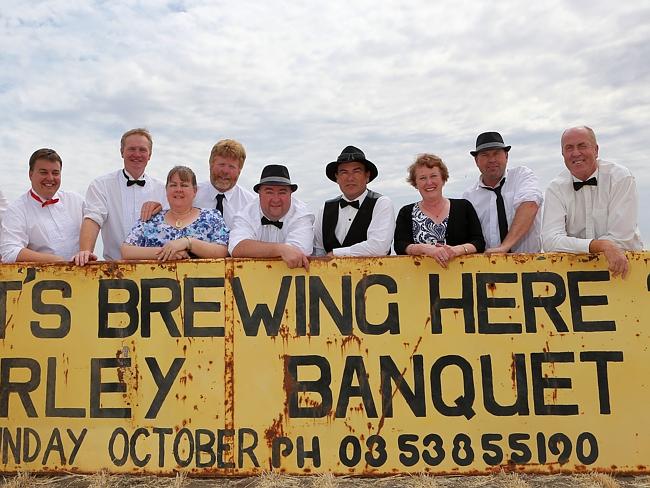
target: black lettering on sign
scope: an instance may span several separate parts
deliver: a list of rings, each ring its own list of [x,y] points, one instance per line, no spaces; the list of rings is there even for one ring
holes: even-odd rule
[[[608,374],[608,362],[623,362],[623,351],[584,351],[580,353],[580,362],[596,362],[600,414],[611,414]]]
[[[398,368],[390,356],[380,356],[381,385],[382,407],[382,413],[385,418],[393,418],[393,384],[400,393],[413,413],[417,417],[425,417],[426,413],[423,358],[421,354],[412,356],[412,368],[404,368],[404,370],[413,369],[413,389],[411,389],[403,374]]]
[[[219,429],[217,433],[218,438],[217,443],[217,467],[219,468],[226,469],[235,468],[235,462],[228,462],[224,460],[224,454],[232,452],[232,446],[230,443],[226,442],[226,438],[232,438],[235,433],[233,429]]]
[[[47,464],[49,457],[52,452],[55,452],[59,454],[59,465],[65,465],[66,461],[65,454],[63,446],[63,442],[58,428],[54,428],[48,444],[44,450],[43,465]]]
[[[25,427],[23,430],[23,444],[22,461],[25,463],[29,463],[36,460],[41,450],[42,443],[38,432],[31,428]],[[74,459],[73,456],[77,454],[74,451],[71,457],[71,465]],[[16,429],[19,433],[20,428]],[[33,439],[33,445],[31,439]]]
[[[577,332],[589,332],[616,331],[616,325],[614,320],[584,321],[582,317],[582,307],[589,306],[599,306],[608,304],[608,299],[606,295],[584,296],[580,296],[579,284],[582,282],[598,282],[609,281],[609,271],[575,271],[567,273],[568,287],[571,305],[571,313],[573,324],[573,330]]]
[[[11,290],[17,291],[22,290],[22,283],[19,281],[0,281],[0,340],[5,338],[6,327],[8,326],[9,320],[7,320],[7,292]]]
[[[482,355],[480,358],[484,404],[486,411],[496,416],[529,415],[528,394],[528,387],[526,369],[526,359],[524,354],[513,354],[512,368],[514,368],[514,372],[513,379],[516,384],[516,399],[509,405],[499,404],[495,398],[494,393],[494,378],[491,357],[490,355]]]
[[[139,324],[138,306],[139,298],[139,289],[137,285],[134,281],[126,279],[99,279],[98,302],[98,338],[122,338],[131,336],[137,331]],[[109,324],[109,315],[118,314],[128,314],[129,322],[125,327],[111,327]],[[126,290],[129,295],[128,301],[119,303],[109,302],[109,294],[110,290]]]
[[[295,284],[295,299],[296,305],[295,312],[296,334],[299,336],[307,336],[307,325],[306,294],[305,276],[296,276],[294,280]]]
[[[115,368],[129,368],[131,365],[131,358],[91,358],[90,409],[91,418],[131,418],[131,408],[116,408],[102,407],[101,393],[122,393],[126,391],[126,384],[123,382],[101,382],[102,369]]]
[[[537,330],[537,321],[535,308],[543,308],[549,317],[558,332],[569,332],[567,325],[557,308],[566,300],[566,290],[563,278],[558,274],[550,272],[537,272],[533,273],[522,273],[522,291],[524,307],[525,323],[525,328],[527,333],[535,333]],[[533,296],[533,285],[536,283],[547,283],[546,290],[549,290],[549,284],[553,286],[555,291],[553,295],[545,296]]]
[[[175,437],[173,445],[173,453],[176,463],[182,468],[189,466],[194,456],[195,447],[194,438],[190,430],[186,428],[181,428],[178,432]],[[183,438],[186,437],[188,446],[187,449],[180,449],[180,444]],[[181,458],[182,452],[186,452],[186,458]]]
[[[509,323],[499,322],[491,323],[489,320],[489,308],[515,308],[516,303],[514,298],[502,298],[488,297],[488,287],[492,293],[497,287],[496,283],[517,283],[517,276],[515,273],[476,273],[476,280],[478,331],[481,334],[522,334],[522,323]]]
[[[238,465],[240,469],[244,466],[244,455],[248,456],[255,467],[259,467],[260,466],[254,451],[258,444],[258,436],[255,430],[248,428],[240,428],[238,431]],[[252,443],[248,446],[244,439],[248,436],[252,438]]]
[[[223,324],[208,326],[194,327],[194,314],[198,312],[220,312],[223,294],[217,293],[213,301],[203,302],[196,302],[194,296],[194,290],[197,288],[210,288],[223,289],[224,285],[224,278],[221,277],[217,278],[184,278],[184,333],[185,337],[224,337],[225,330]]]
[[[30,321],[31,333],[38,338],[63,338],[69,333],[71,324],[71,315],[69,310],[64,306],[60,304],[47,304],[42,302],[42,295],[44,291],[53,290],[60,291],[63,298],[69,298],[73,295],[71,287],[67,282],[60,280],[44,280],[35,284],[32,290],[32,307],[33,311],[42,315],[56,315],[60,317],[59,324],[56,328],[42,327],[40,321]]]
[[[81,418],[86,416],[86,412],[85,408],[61,407],[56,406],[57,365],[57,358],[48,356],[46,398],[45,417],[51,417],[74,418]]]
[[[10,451],[13,456],[15,464],[19,464],[21,460],[20,456],[22,439],[21,432],[21,428],[16,428],[16,435],[14,438],[8,428],[0,428],[0,431],[2,443],[1,449],[2,453],[2,462],[5,466],[8,462]]]
[[[281,464],[281,457],[287,457],[293,450],[293,442],[287,437],[281,436],[273,439],[272,444],[272,457],[271,461],[272,467],[276,468],[280,468]]]
[[[137,449],[138,438],[142,436],[146,438],[150,435],[148,429],[140,427],[135,430],[132,435],[129,442],[129,454],[132,461],[137,467],[145,467],[149,462],[151,458],[151,454],[147,453],[144,457],[139,457]]]
[[[556,415],[565,416],[578,414],[578,404],[546,404],[544,390],[547,389],[569,389],[573,386],[570,378],[554,377],[548,377],[541,368],[544,363],[574,363],[574,356],[573,352],[545,352],[543,353],[531,353],[531,366],[534,406],[536,415]]]
[[[154,434],[158,434],[158,467],[164,467],[165,463],[165,458],[166,442],[165,436],[171,435],[173,432],[173,428],[168,428],[154,427],[152,430]]]
[[[185,358],[175,358],[172,363],[166,375],[163,374],[155,357],[146,357],[145,360],[150,370],[158,390],[145,416],[146,419],[151,419],[156,417],[168,394],[185,361]]]
[[[459,298],[442,298],[440,295],[440,278],[438,274],[429,274],[429,294],[431,313],[431,328],[432,334],[441,334],[443,325],[441,315],[442,309],[458,309],[463,311],[465,330],[466,333],[475,333],[475,327],[474,305],[473,284],[473,278],[471,273],[462,273],[462,296]]]
[[[196,467],[204,468],[213,467],[216,463],[216,456],[213,447],[216,441],[216,436],[211,430],[205,429],[197,429],[195,433],[195,438],[196,452],[195,463]],[[202,457],[203,452],[208,455],[208,459],[203,461]],[[201,440],[204,435],[207,439],[205,441]]]
[[[119,467],[125,465],[129,456],[129,436],[125,429],[118,427],[113,432],[109,440],[108,447],[109,455],[114,465]],[[121,454],[116,454],[116,443],[119,439],[121,440],[122,448]]]
[[[399,325],[399,317],[398,304],[394,302],[388,303],[388,310],[386,319],[382,323],[376,324],[372,324],[367,321],[366,304],[366,291],[372,286],[383,286],[389,294],[397,294],[397,285],[393,278],[387,275],[373,274],[362,278],[357,285],[355,291],[355,313],[357,325],[362,332],[369,335],[380,335],[388,332],[391,334],[399,334],[400,330]]]
[[[347,336],[352,335],[353,324],[352,303],[352,287],[351,276],[341,276],[341,310],[337,307],[331,295],[323,283],[321,277],[317,276],[309,276],[309,310],[310,334],[316,336],[320,335],[320,304],[322,303],[338,329],[342,335]]]
[[[281,282],[280,289],[277,294],[277,299],[272,316],[268,304],[256,304],[251,314],[240,279],[236,277],[231,280],[234,298],[240,315],[246,336],[257,336],[259,331],[260,324],[263,322],[267,336],[274,337],[278,335],[279,330],[286,306],[291,285],[292,276],[284,276]]]
[[[475,399],[475,391],[472,368],[468,361],[461,356],[455,355],[447,355],[439,358],[432,366],[430,372],[430,377],[432,401],[434,406],[442,415],[449,416],[464,416],[469,420],[476,414],[472,407]],[[455,405],[450,405],[446,404],[442,396],[442,373],[444,369],[451,366],[457,367],[461,372],[463,379],[463,394],[454,401]]]
[[[37,413],[30,395],[39,385],[41,381],[41,369],[39,364],[36,360],[29,358],[0,358],[0,418],[8,416],[10,394],[14,393],[18,395],[28,417],[38,417]],[[12,369],[21,369],[29,369],[29,379],[23,382],[11,381],[11,373]]]
[[[325,357],[313,355],[306,355],[304,356],[289,356],[285,358],[286,371],[285,372],[285,389],[288,401],[289,409],[288,416],[291,418],[320,418],[324,417],[331,411],[332,405],[332,392],[330,388],[331,380],[331,371],[329,363]],[[320,404],[306,407],[300,406],[299,399],[299,393],[305,392],[316,393],[320,395],[321,399]],[[309,367],[310,366],[319,368],[319,375],[317,380],[299,380],[298,375],[298,367]]]
[[[181,333],[171,313],[180,306],[181,300],[180,286],[177,280],[168,278],[156,278],[152,279],[141,279],[141,337],[151,337],[151,313],[159,313],[171,337],[180,337]],[[152,289],[167,289],[171,294],[169,301],[155,302],[151,301],[151,294]]]
[[[367,374],[362,356],[348,356],[346,358],[336,410],[335,417],[344,419],[347,415],[348,404],[351,397],[361,397],[366,414],[367,418],[376,418],[378,417]],[[352,386],[354,382],[359,386]]]
[[[306,450],[303,436],[298,436],[296,441],[297,461],[298,468],[304,468],[306,459],[312,459],[312,463],[315,468],[319,468],[321,465],[321,459],[319,437],[313,435],[311,442],[311,450]]]

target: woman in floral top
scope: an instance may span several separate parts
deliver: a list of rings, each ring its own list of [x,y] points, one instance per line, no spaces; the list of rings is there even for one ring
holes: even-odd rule
[[[137,221],[121,247],[122,258],[128,260],[155,259],[162,261],[182,259],[191,257],[208,258],[226,257],[229,231],[220,212],[215,209],[202,209],[192,206],[197,192],[196,176],[190,168],[183,166],[175,166],[167,175],[166,192],[170,208],[157,214],[148,221]]]

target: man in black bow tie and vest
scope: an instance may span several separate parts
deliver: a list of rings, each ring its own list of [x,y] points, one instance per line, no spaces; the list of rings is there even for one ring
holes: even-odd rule
[[[470,151],[480,172],[478,180],[463,193],[463,197],[471,202],[479,218],[486,243],[485,253],[537,253],[541,251],[541,208],[543,201],[543,194],[538,179],[532,170],[525,166],[507,168],[510,146],[505,144],[499,132],[483,132],[476,138],[476,150]]]
[[[83,219],[79,239],[79,251],[74,257],[74,262],[79,265],[98,259],[93,253],[97,238],[101,229],[104,250],[103,255],[106,260],[121,260],[121,245],[140,215],[144,203],[149,201],[158,202],[166,202],[166,196],[164,183],[145,174],[145,169],[151,157],[152,151],[152,137],[146,129],[137,128],[128,131],[122,135],[120,151],[123,161],[123,168],[92,180],[87,190],[84,205]]]
[[[229,250],[232,257],[252,257],[265,258],[280,257],[286,262],[289,268],[303,267],[309,269],[308,256],[312,253],[314,216],[304,203],[292,196],[299,186],[291,183],[288,169],[282,165],[268,165],[263,168],[260,181],[253,189],[260,196],[235,215],[230,235]]]
[[[326,166],[326,176],[339,185],[342,195],[325,202],[316,219],[314,234],[314,255],[353,256],[384,256],[389,254],[395,226],[395,219],[393,205],[389,198],[367,188],[368,183],[374,180],[378,175],[377,167],[365,157],[364,152],[353,146],[346,146],[337,159]]]
[[[78,239],[82,218],[83,198],[76,193],[60,190],[61,181],[62,161],[59,155],[52,149],[44,148],[34,152],[29,161],[29,176],[31,183],[31,188],[8,207],[3,217],[0,245],[0,254],[3,262],[8,263],[29,261],[44,262],[69,261],[78,249]]]
[[[587,126],[571,127],[564,131],[561,138],[561,150],[567,170],[550,182],[546,192],[542,233],[544,251],[583,253],[604,252],[612,276],[627,276],[628,262],[624,250],[641,250],[643,246],[638,227],[638,196],[634,177],[628,169],[620,165],[598,159],[599,149],[594,131]]]

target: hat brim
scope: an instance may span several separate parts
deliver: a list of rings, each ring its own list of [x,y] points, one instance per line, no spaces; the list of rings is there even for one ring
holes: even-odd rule
[[[259,193],[259,191],[258,191],[260,187],[265,185],[270,186],[289,186],[291,189],[292,193],[296,191],[298,189],[298,185],[296,184],[288,184],[283,182],[279,182],[267,181],[265,182],[256,184],[253,188],[254,192]]]
[[[358,162],[364,164],[366,170],[370,172],[369,182],[373,181],[378,175],[378,170],[376,166],[370,161],[366,159],[360,159],[362,160],[348,161],[342,162],[336,161],[330,162],[326,167],[326,174],[328,178],[332,181],[336,182],[336,173],[339,165],[349,162]]]
[[[479,150],[475,151],[470,151],[470,154],[474,157],[475,157],[480,153],[488,150],[497,149],[502,149],[506,152],[508,152],[511,148],[511,146],[507,146],[503,144],[496,142],[492,145],[488,144],[483,147]]]

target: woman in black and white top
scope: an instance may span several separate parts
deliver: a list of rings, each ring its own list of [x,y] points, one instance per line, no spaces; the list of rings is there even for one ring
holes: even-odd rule
[[[443,268],[457,256],[484,251],[485,243],[479,219],[471,203],[464,199],[450,199],[443,196],[442,190],[448,179],[448,169],[440,157],[430,154],[422,154],[409,166],[407,181],[419,191],[423,200],[402,207],[397,218],[394,239],[394,249],[397,254],[432,256]]]

